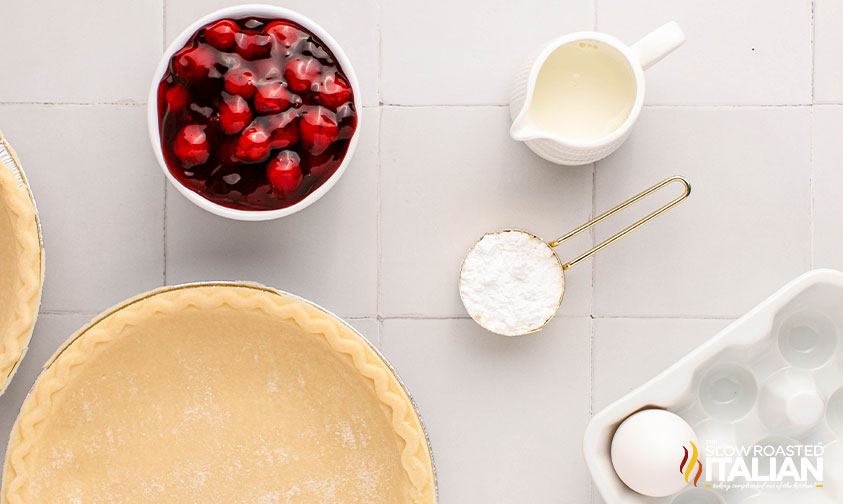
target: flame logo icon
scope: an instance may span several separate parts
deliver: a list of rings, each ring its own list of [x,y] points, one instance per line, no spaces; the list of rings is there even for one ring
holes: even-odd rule
[[[691,483],[690,479],[695,467],[697,467],[697,471],[693,481],[694,486],[696,487],[701,476],[702,471],[702,467],[701,463],[698,459],[698,450],[696,446],[693,442],[689,441],[693,451],[689,454],[688,448],[683,446],[684,456],[680,464],[680,473],[684,474],[685,481],[689,484]]]

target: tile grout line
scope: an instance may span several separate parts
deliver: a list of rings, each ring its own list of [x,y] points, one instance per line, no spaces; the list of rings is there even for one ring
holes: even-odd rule
[[[589,423],[594,414],[594,394],[595,372],[595,354],[594,350],[595,344],[595,337],[597,321],[593,317],[589,319],[590,326],[589,349],[589,373],[588,377],[589,381],[588,392],[588,411]],[[594,499],[594,488],[591,478],[587,478],[587,486],[588,504],[592,503]]]
[[[810,108],[812,103],[771,104],[759,103],[761,104],[660,104],[657,103],[653,104],[644,104],[642,108],[659,109],[668,109],[672,108],[685,109],[701,109],[705,110],[738,109],[775,109],[779,108],[783,109],[798,108]]]
[[[377,99],[379,106],[383,106],[382,80],[383,68],[383,4],[382,0],[377,2],[378,9],[376,26],[378,38],[378,62],[376,79],[377,77],[377,90],[376,88]]]
[[[382,252],[383,248],[382,225],[382,144],[383,137],[382,132],[383,118],[384,110],[379,107],[378,112],[378,127],[376,147],[377,151],[377,159],[375,187],[376,191],[376,257],[376,315],[381,323],[383,318],[382,301],[383,279],[383,267]]]
[[[375,186],[376,190],[376,299],[377,346],[380,351],[383,346],[383,337],[384,320],[382,314],[382,292],[383,276],[382,271],[383,267],[382,252],[383,247],[382,228],[382,145],[383,136],[382,132],[383,116],[384,112],[382,90],[383,60],[383,0],[377,0],[377,21],[376,25],[378,45],[378,56],[376,93],[378,105],[377,110],[378,118],[376,170]]]
[[[589,220],[593,219],[596,215],[596,179],[598,161],[595,161],[592,165],[592,185],[591,206]],[[595,269],[596,262],[593,256],[591,259],[591,297],[589,309],[589,315],[592,319],[594,316],[595,308]],[[591,240],[591,248],[595,247],[597,242],[597,237],[595,227],[593,226],[589,229],[589,233]]]
[[[703,320],[726,321],[734,321],[737,317],[703,316],[599,316],[577,315],[558,315],[558,319],[589,319],[592,323],[602,320],[640,320],[644,321],[665,320]],[[391,316],[382,316],[375,314],[356,314],[352,315],[338,315],[344,320],[369,320],[378,322],[380,327],[384,322],[389,320],[420,321],[473,320],[468,315],[447,316],[406,314]],[[86,310],[67,310],[47,309],[39,311],[39,315],[73,315],[92,316],[101,312]]]
[[[595,320],[647,320],[651,321],[662,320],[703,320],[726,321],[735,321],[739,316],[720,316],[698,315],[600,315],[591,317]]]
[[[814,160],[815,112],[815,56],[816,49],[815,42],[815,30],[816,0],[811,0],[810,32],[811,54],[810,59],[811,103],[809,118],[809,228],[809,268],[814,269],[815,253],[815,235],[814,194],[814,175],[815,171]]]
[[[824,102],[820,103],[782,104],[644,104],[643,108],[688,109],[712,110],[729,109],[756,109],[779,108],[809,108],[814,105],[833,106],[843,106],[843,102]],[[9,106],[31,105],[36,106],[105,106],[144,107],[148,103],[144,101],[122,100],[116,101],[86,102],[17,101],[0,101],[0,107]],[[380,102],[376,105],[364,105],[362,109],[393,108],[506,108],[511,106],[507,103],[487,103],[467,104],[451,103],[429,104],[402,104]]]
[[[595,291],[595,269],[596,261],[592,256],[591,263],[591,296],[589,308],[589,322],[590,326],[589,339],[589,359],[588,414],[590,420],[594,414],[594,393],[595,371],[595,352],[594,354],[596,326],[597,322],[594,317]],[[596,214],[596,179],[598,160],[592,164],[592,184],[591,207],[589,220],[593,219]],[[592,504],[594,500],[594,487],[591,483],[592,479],[588,478],[587,488],[588,504]],[[591,246],[594,247],[596,243],[596,235],[595,228],[593,227],[588,231],[591,238]],[[595,10],[595,14],[594,29],[597,30],[596,12],[596,6],[597,0],[594,0]]]
[[[39,315],[74,315],[94,317],[99,313],[93,311],[75,310],[43,310],[39,311]]]
[[[815,166],[814,157],[814,153],[815,147],[814,143],[815,127],[815,112],[813,107],[811,107],[809,118],[809,199],[808,203],[809,207],[809,268],[813,270],[815,259],[815,205],[814,196],[815,192],[814,185]]]
[[[811,101],[812,107],[815,103],[815,22],[816,0],[812,0],[810,4],[810,45],[811,49],[810,62]]]
[[[162,277],[163,285],[166,286],[168,282],[167,254],[168,242],[168,210],[167,205],[168,187],[168,180],[164,176],[163,185],[164,183],[163,192],[164,197],[163,201],[162,234],[163,232],[162,241],[163,263],[162,268]]]
[[[737,316],[683,315],[581,315],[561,314],[554,317],[560,319],[577,319],[604,320],[722,320],[727,321],[735,320]],[[470,316],[466,315],[431,315],[406,313],[404,314],[381,316],[376,316],[380,319],[387,320],[472,320]],[[372,315],[361,315],[357,318],[372,318]]]
[[[779,104],[768,103],[750,104],[706,104],[702,103],[696,104],[656,104],[644,104],[643,108],[669,108],[713,110],[724,109],[747,109],[786,108],[808,108],[812,106],[812,103],[801,103]],[[510,106],[508,103],[478,103],[470,104],[462,103],[440,103],[418,104],[384,103],[380,103],[380,106],[390,108],[506,108]],[[843,105],[843,101],[839,103],[828,103],[828,105]]]
[[[598,0],[592,0],[592,19],[593,31],[598,31],[598,12],[597,14],[598,6]]]
[[[594,352],[596,327],[597,323],[594,316],[595,308],[595,273],[596,261],[592,256],[591,263],[591,297],[589,309],[589,321],[590,325],[589,342],[589,375],[588,398],[588,408],[589,418],[593,417],[594,411],[594,393],[595,371],[595,356]],[[590,215],[589,220],[593,219],[596,214],[596,187],[598,160],[592,164],[592,191]],[[595,229],[593,226],[589,231],[591,239],[591,246],[595,247],[597,238]],[[589,484],[588,487],[589,503],[593,502],[593,485]]]
[[[163,185],[162,226],[162,255],[163,259],[162,268],[162,285],[166,286],[168,282],[167,260],[168,234],[168,210],[167,206],[168,188],[168,180],[164,176]],[[166,49],[166,15],[167,11],[166,6],[167,0],[162,0],[161,8],[162,18],[162,45],[161,49],[163,54]]]
[[[18,106],[22,105],[43,106],[90,106],[110,106],[133,107],[145,107],[147,103],[145,101],[141,102],[132,100],[118,100],[116,101],[88,102],[75,102],[71,101],[65,102],[37,101],[0,101],[0,106]]]

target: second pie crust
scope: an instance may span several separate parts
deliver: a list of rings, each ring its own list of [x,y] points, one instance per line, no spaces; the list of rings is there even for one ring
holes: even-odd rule
[[[111,502],[106,483],[121,480],[114,491],[118,501],[125,487],[158,492],[149,474],[160,474],[170,490],[151,500],[164,503],[201,498],[202,502],[215,503],[230,489],[242,484],[245,502],[255,502],[254,487],[270,502],[319,502],[318,494],[334,502],[382,502],[392,504],[434,504],[436,493],[432,461],[426,437],[412,401],[391,369],[366,341],[338,318],[296,297],[253,284],[206,284],[158,290],[121,304],[79,331],[51,360],[26,401],[12,431],[4,471],[0,504],[31,504],[77,491]],[[284,452],[285,443],[257,441],[241,432],[241,427],[271,438],[273,422],[263,424],[262,408],[274,399],[264,391],[265,371],[300,367],[305,373],[298,385],[319,386],[320,375],[349,387],[329,388],[291,404],[309,420],[298,429],[290,429],[290,419],[278,422],[287,427],[285,435],[308,431],[325,418],[343,418],[347,411],[356,432],[336,432],[335,422],[314,432],[336,442],[337,446],[311,445],[322,457],[313,472],[340,471],[352,461],[354,478],[364,474],[374,485],[364,497],[359,484],[349,486],[343,478],[321,481],[315,491],[312,473],[300,474],[299,469],[309,463],[309,451]],[[222,459],[211,449],[212,465],[203,456],[205,444],[219,443],[219,430],[196,412],[208,413],[208,404],[183,409],[180,397],[203,398],[215,405],[222,397],[233,397],[238,406],[256,395],[254,418],[240,410],[212,409],[220,414],[234,414],[235,421],[225,435],[248,445],[253,442],[264,458],[263,447],[284,451],[268,462],[268,469],[249,456],[243,466],[224,469],[217,465],[237,459],[238,442],[224,447],[233,454]],[[209,388],[204,394],[185,393],[181,365],[174,352],[190,364],[203,363],[203,368],[187,376],[205,376],[205,382],[188,382],[190,387]],[[172,472],[201,467],[210,480],[186,478],[199,489],[173,488]],[[171,455],[189,462],[160,459],[169,444],[161,445],[156,437],[194,448]],[[301,351],[306,353],[282,366],[268,367],[259,360]],[[266,480],[254,475],[284,467],[279,474],[281,488],[265,489]],[[183,428],[183,416],[199,423],[177,436],[159,427]],[[211,491],[216,479],[225,478],[243,473],[243,479]],[[267,342],[281,346],[259,352],[241,350],[241,345],[261,345]],[[281,379],[272,391],[295,389],[297,380]],[[312,400],[328,409],[309,415],[302,405]],[[163,418],[176,418],[174,422],[161,424],[149,412],[163,407]],[[258,394],[238,394],[258,378],[261,388]],[[277,334],[286,339],[288,333],[295,344],[273,343]],[[220,366],[219,377],[204,367],[208,362]],[[331,390],[343,390],[337,401],[325,399],[333,397]],[[172,398],[179,406],[174,413],[167,410]],[[139,474],[138,481],[125,481],[126,475]],[[132,435],[121,436],[127,421]],[[239,497],[228,496],[224,502],[240,502]],[[136,407],[141,417],[126,413]],[[149,464],[163,464],[159,473]],[[203,337],[218,342],[205,346]],[[143,393],[164,394],[145,399]],[[137,382],[140,392],[127,385]],[[122,459],[121,449],[132,457]],[[137,425],[156,425],[149,430]],[[153,454],[145,448],[159,447]],[[284,408],[271,408],[270,415]]]
[[[9,234],[0,237],[0,260],[5,267],[15,270],[0,285],[0,302],[5,313],[0,314],[0,335],[0,396],[4,392],[26,352],[35,323],[40,303],[43,279],[43,253],[34,203],[21,171],[20,161],[0,131],[0,156],[3,150],[7,151],[6,164],[0,160],[0,219],[8,219]]]

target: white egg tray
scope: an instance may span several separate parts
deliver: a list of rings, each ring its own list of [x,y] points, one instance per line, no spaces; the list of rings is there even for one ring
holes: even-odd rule
[[[761,504],[791,502],[803,504],[843,502],[843,331],[843,273],[832,270],[815,270],[797,278],[665,371],[595,415],[585,431],[584,455],[596,487],[607,504]],[[718,488],[692,485],[676,495],[660,498],[647,497],[630,490],[616,475],[609,455],[612,436],[622,421],[639,410],[653,407],[667,409],[684,418],[693,428],[699,439],[701,459],[707,443],[737,446],[754,445],[823,444],[824,486],[799,489]],[[646,351],[647,343],[642,341],[641,351]]]

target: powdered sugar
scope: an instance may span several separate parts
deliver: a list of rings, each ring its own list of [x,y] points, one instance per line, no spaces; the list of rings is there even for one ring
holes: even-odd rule
[[[561,266],[553,251],[539,239],[525,232],[503,231],[485,235],[469,252],[464,262],[460,277],[460,296],[469,314],[479,323],[490,331],[509,336],[527,333],[538,329],[555,314],[563,292],[564,284]]]

